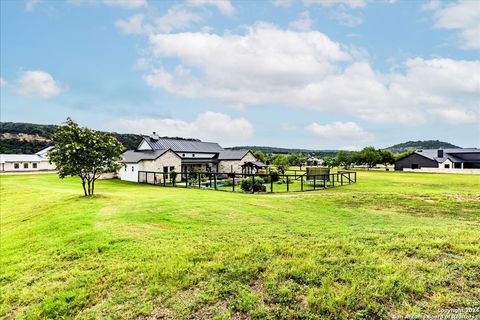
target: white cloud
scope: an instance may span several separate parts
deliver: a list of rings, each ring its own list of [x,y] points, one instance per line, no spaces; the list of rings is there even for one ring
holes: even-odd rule
[[[366,6],[367,2],[366,0],[304,0],[304,4],[308,6],[311,5],[320,5],[324,7],[330,7],[338,5],[341,5],[346,6],[352,8],[362,8]]]
[[[63,90],[61,86],[49,73],[42,71],[25,71],[21,73],[17,80],[16,87],[16,93],[23,96],[27,96],[45,98],[50,98],[59,95]]]
[[[191,122],[173,119],[141,119],[137,120],[127,119],[119,119],[109,124],[109,128],[118,132],[128,132],[148,134],[154,131],[161,136],[178,136],[183,137],[198,138],[204,141],[209,141],[220,142],[226,146],[245,142],[253,137],[254,131],[252,124],[246,119],[242,117],[238,118],[233,118],[225,113],[207,112],[199,114],[195,120]]]
[[[427,10],[431,10],[434,12],[435,28],[457,30],[457,34],[461,42],[460,46],[469,49],[480,49],[480,2],[475,0],[463,0],[455,3],[451,3],[445,4],[437,1],[433,1],[428,4],[423,6],[423,9]]]
[[[187,4],[194,6],[205,6],[207,5],[214,6],[223,14],[227,16],[231,16],[235,13],[235,9],[233,5],[231,4],[230,0],[187,0]]]
[[[359,15],[355,15],[350,13],[343,9],[338,9],[340,10],[335,10],[331,11],[329,17],[334,20],[338,21],[341,24],[350,27],[355,27],[363,23],[363,18]]]
[[[41,0],[27,0],[25,6],[26,11],[30,11],[29,12],[33,11],[35,5],[36,5],[41,2],[43,1]]]
[[[353,122],[335,122],[327,124],[319,124],[315,122],[306,127],[306,130],[322,140],[325,145],[338,146],[346,144],[350,144],[349,148],[353,148],[373,142],[374,138],[374,135],[366,131]]]
[[[0,77],[0,87],[6,86],[7,85],[7,81],[2,77]]]
[[[144,76],[146,83],[152,87],[189,98],[207,98],[234,107],[268,104],[277,104],[326,112],[355,116],[371,122],[400,123],[412,125],[424,123],[428,120],[429,110],[448,109],[454,106],[460,106],[467,111],[478,108],[480,61],[462,61],[447,59],[426,59],[418,58],[405,61],[399,71],[385,74],[375,71],[367,61],[358,55],[358,49],[347,47],[333,41],[321,32],[284,30],[270,24],[258,23],[248,28],[244,34],[228,33],[221,35],[204,32],[189,32],[170,34],[152,34],[149,38],[151,52],[150,61],[154,64]],[[166,57],[176,59],[177,63],[173,68],[162,66],[161,61]]]
[[[116,7],[128,9],[136,9],[149,6],[147,0],[69,0],[66,2],[71,3],[77,5],[88,4],[92,4],[96,5],[101,4],[106,5],[112,7]]]
[[[189,10],[183,6],[176,6],[169,8],[165,14],[159,17],[149,19],[149,22],[145,22],[146,18],[143,14],[138,14],[134,15],[127,20],[117,20],[115,25],[127,34],[141,34],[143,33],[148,34],[153,32],[168,33],[177,30],[181,30],[190,27],[194,23],[202,20],[201,16]]]
[[[474,123],[480,122],[480,110],[477,110],[477,112],[459,109],[440,109],[438,110],[430,110],[433,114],[438,116],[438,117],[446,122],[453,124]]]
[[[302,31],[306,31],[310,30],[313,24],[313,20],[310,17],[309,11],[305,11],[300,14],[300,18],[297,20],[293,21],[289,24],[291,28],[297,30]]]
[[[271,0],[272,4],[277,7],[282,7],[286,8],[291,6],[293,1],[294,0]]]
[[[131,17],[127,20],[117,20],[115,24],[118,28],[119,28],[126,34],[140,34],[148,32],[148,30],[144,25],[144,15],[142,14],[136,14]]]

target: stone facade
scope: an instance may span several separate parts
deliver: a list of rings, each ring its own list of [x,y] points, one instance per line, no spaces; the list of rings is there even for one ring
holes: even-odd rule
[[[242,173],[242,170],[241,166],[246,162],[253,162],[258,161],[250,151],[240,160],[221,160],[218,165],[218,171],[224,173],[222,172],[228,173],[233,172],[238,173]]]

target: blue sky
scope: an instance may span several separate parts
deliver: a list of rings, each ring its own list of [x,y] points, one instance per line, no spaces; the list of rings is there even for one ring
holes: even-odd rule
[[[1,121],[59,124],[70,116],[82,125],[96,129],[135,133],[157,132],[162,135],[194,137],[219,142],[223,145],[263,145],[320,149],[342,148],[356,149],[369,145],[384,147],[407,140],[440,139],[465,147],[480,146],[480,1],[424,1],[317,0],[229,1],[200,0],[174,1],[131,0],[10,1],[1,1]]]

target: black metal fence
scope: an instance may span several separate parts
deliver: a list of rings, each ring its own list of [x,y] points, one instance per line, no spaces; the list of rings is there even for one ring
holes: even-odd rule
[[[219,190],[222,191],[255,193],[270,192],[300,192],[320,190],[356,183],[357,179],[357,174],[353,171],[339,171],[334,173],[310,175],[305,174],[265,174],[257,173],[253,174],[237,173],[205,172],[188,172],[168,173],[145,171],[138,171],[138,182],[143,183],[167,187],[193,188]]]

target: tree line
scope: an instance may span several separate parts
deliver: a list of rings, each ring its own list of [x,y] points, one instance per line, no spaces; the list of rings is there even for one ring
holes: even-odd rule
[[[392,165],[399,159],[411,154],[415,150],[409,150],[402,153],[395,154],[387,149],[376,149],[373,147],[366,147],[359,151],[339,151],[333,156],[324,156],[318,159],[321,161],[317,165],[322,165],[330,168],[337,167],[349,168],[355,165],[367,166],[369,169],[381,164],[385,166]],[[275,154],[271,153],[267,154],[262,151],[258,150],[254,152],[254,156],[259,160],[269,165],[274,165],[282,174],[291,166],[299,167],[301,169],[307,165],[307,160],[310,155],[301,153],[283,154]]]

